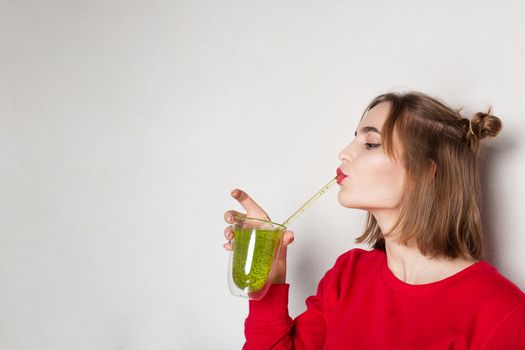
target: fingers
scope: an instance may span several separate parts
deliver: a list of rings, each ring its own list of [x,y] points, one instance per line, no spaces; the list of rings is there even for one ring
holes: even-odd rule
[[[227,240],[232,240],[234,237],[233,231],[231,227],[226,227],[224,231],[224,235]]]
[[[223,246],[225,249],[225,250],[230,251],[232,250],[232,243],[230,242],[225,243]]]
[[[236,217],[250,217],[270,220],[268,214],[245,192],[239,189],[235,189],[231,191],[232,197],[238,201],[247,212],[246,214],[233,210],[229,210],[224,213],[224,219],[226,223],[231,224],[236,223]],[[223,246],[226,250],[232,250],[233,231],[231,227],[227,227],[224,231],[224,235],[227,241]],[[294,239],[292,231],[286,231],[283,237],[283,243],[285,247],[293,242]]]
[[[235,217],[246,217],[247,215],[234,210],[229,210],[224,213],[224,219],[227,223],[231,224],[235,223]]]
[[[227,241],[223,246],[226,250],[231,251],[232,249],[232,245],[231,241],[234,237],[233,231],[231,227],[227,227],[224,231],[224,235]]]
[[[269,217],[265,211],[245,192],[239,189],[234,189],[231,193],[232,197],[238,201],[244,209],[248,212],[251,217],[267,218],[268,219]]]

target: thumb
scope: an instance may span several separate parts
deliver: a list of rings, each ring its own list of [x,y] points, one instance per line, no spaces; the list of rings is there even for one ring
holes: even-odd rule
[[[283,244],[284,246],[288,246],[289,244],[293,243],[294,239],[294,235],[293,231],[289,231],[289,230],[285,232],[283,238]]]

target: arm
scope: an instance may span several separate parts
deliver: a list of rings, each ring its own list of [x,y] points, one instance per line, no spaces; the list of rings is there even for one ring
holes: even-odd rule
[[[325,340],[326,330],[326,309],[331,310],[334,304],[332,302],[337,301],[339,293],[337,286],[337,280],[340,268],[339,263],[341,256],[336,262],[333,268],[327,272],[319,284],[316,295],[309,297],[306,301],[307,309],[304,313],[297,317],[295,321],[290,318],[288,311],[288,295],[289,285],[285,284],[286,272],[286,246],[293,242],[293,235],[292,231],[286,231],[283,240],[283,254],[279,254],[276,273],[272,280],[272,285],[266,296],[261,301],[250,301],[250,310],[249,315],[245,322],[245,329],[246,341],[243,350],[276,349],[321,349]],[[265,212],[244,192],[240,190],[234,190],[231,195],[247,210],[247,214],[238,213],[232,210],[226,212],[224,218],[227,223],[233,224],[235,216],[263,218],[269,219]],[[232,249],[231,241],[233,237],[232,227],[226,227],[225,232],[225,238],[230,241],[223,246],[227,251]]]
[[[288,300],[289,284],[272,284],[268,292],[262,300],[259,301],[249,300],[249,314],[245,322],[245,332],[246,342],[242,350],[290,349],[294,349],[291,335],[291,331],[293,326],[293,321],[288,313]]]
[[[261,301],[249,301],[249,315],[245,322],[245,331],[246,341],[243,350],[292,349],[300,350],[313,349],[322,349],[326,333],[326,319],[325,306],[330,303],[329,297],[333,294],[328,292],[335,273],[333,268],[325,274],[318,286],[316,295],[308,297],[306,301],[307,310],[294,320],[288,314],[288,302],[289,284],[273,284],[268,293]]]

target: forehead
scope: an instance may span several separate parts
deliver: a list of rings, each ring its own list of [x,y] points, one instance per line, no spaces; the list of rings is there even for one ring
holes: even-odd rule
[[[367,126],[371,126],[381,130],[384,123],[388,115],[390,107],[388,102],[381,102],[368,111],[363,117],[359,123],[358,129]]]

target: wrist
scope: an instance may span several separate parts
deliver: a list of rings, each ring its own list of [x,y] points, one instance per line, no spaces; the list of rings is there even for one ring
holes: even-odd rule
[[[286,282],[286,268],[285,264],[281,264],[279,263],[273,276],[272,275],[271,283],[274,284],[285,284]]]

